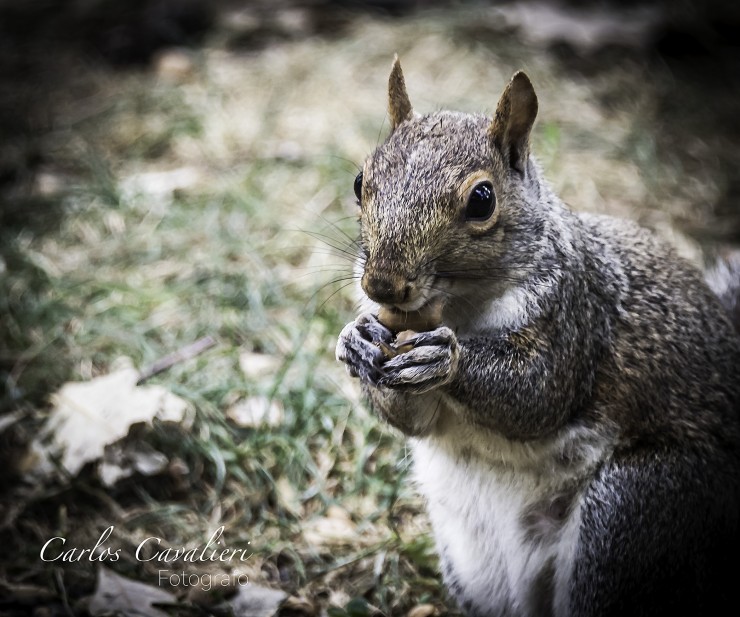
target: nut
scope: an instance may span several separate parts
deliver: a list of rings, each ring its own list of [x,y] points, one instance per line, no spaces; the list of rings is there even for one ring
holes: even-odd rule
[[[389,344],[383,341],[374,341],[374,344],[379,347],[387,359],[390,359],[408,351],[414,348],[414,344],[411,342],[406,342],[416,334],[416,331],[410,330],[404,330],[397,335],[393,344]]]
[[[402,330],[425,331],[431,330],[440,326],[442,322],[442,312],[444,304],[442,298],[436,298],[417,311],[403,311],[393,308],[381,307],[378,314],[378,318],[380,322],[392,331],[397,332]]]
[[[394,349],[399,353],[404,353],[413,349],[414,345],[413,343],[405,343],[414,336],[417,332],[409,329],[398,333],[395,340]]]

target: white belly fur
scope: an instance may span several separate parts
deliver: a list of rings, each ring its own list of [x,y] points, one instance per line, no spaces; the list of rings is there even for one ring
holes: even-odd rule
[[[461,603],[468,602],[463,608],[473,614],[509,616],[541,616],[543,608],[542,572],[546,565],[554,572],[544,602],[553,615],[568,615],[568,589],[577,543],[580,518],[579,496],[588,477],[611,440],[584,429],[571,429],[568,434],[537,446],[513,443],[499,437],[491,441],[491,435],[472,434],[427,438],[413,441],[414,475],[420,491],[425,496],[439,552],[450,564],[452,573],[446,582]],[[535,518],[539,532],[535,538],[522,522],[523,516],[532,512],[533,505],[545,503],[561,494],[568,489],[574,497],[567,515],[555,525],[545,516]],[[557,464],[555,458],[564,454],[575,454],[572,465]],[[453,444],[467,444],[457,448]]]

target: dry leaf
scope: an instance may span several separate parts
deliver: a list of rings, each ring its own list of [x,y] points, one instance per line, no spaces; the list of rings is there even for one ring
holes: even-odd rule
[[[226,416],[239,427],[246,428],[252,428],[262,426],[278,426],[283,423],[284,413],[284,409],[280,401],[263,396],[255,396],[238,401],[227,409]]]
[[[122,193],[127,196],[139,194],[145,194],[150,198],[160,198],[171,197],[175,191],[191,189],[197,186],[203,176],[202,171],[195,167],[182,167],[180,168],[158,171],[140,172],[121,180]]]
[[[116,444],[106,447],[103,460],[99,463],[98,474],[104,485],[111,487],[121,479],[131,476],[136,472],[146,476],[150,476],[160,473],[168,466],[169,460],[166,455],[156,450],[146,442],[127,440],[120,444]]]
[[[282,362],[279,357],[265,354],[250,352],[242,352],[239,357],[239,366],[245,376],[250,379],[257,380],[275,374]]]
[[[319,546],[351,544],[357,542],[358,538],[356,527],[346,511],[336,506],[330,506],[327,511],[325,516],[311,520],[304,527],[303,536],[307,543]]]
[[[127,616],[142,617],[167,617],[167,613],[151,606],[156,603],[171,604],[176,602],[175,596],[159,588],[125,578],[102,566],[98,570],[97,583],[95,593],[90,599],[88,610],[91,615],[97,615],[119,613]]]
[[[273,617],[278,610],[280,605],[287,596],[285,592],[250,584],[238,587],[237,595],[232,598],[228,601],[228,605],[232,610],[235,617]]]
[[[132,425],[143,422],[148,424],[155,420],[179,423],[188,423],[188,403],[159,385],[137,386],[138,372],[131,365],[87,382],[71,382],[66,384],[52,396],[53,408],[51,414],[38,439],[33,442],[32,451],[40,458],[33,471],[46,471],[49,458],[60,457],[62,466],[72,476],[76,475],[85,464],[102,458],[106,447],[125,437]]]
[[[226,599],[233,597],[237,592],[237,583],[236,579],[232,577],[226,581],[222,578],[217,585],[205,585],[201,582],[195,586],[190,587],[186,595],[186,600],[203,608],[208,608],[217,606],[222,603]]]
[[[156,75],[169,83],[182,83],[192,78],[195,70],[194,62],[190,54],[181,49],[167,49],[157,54],[154,60]]]
[[[430,604],[422,604],[414,607],[407,612],[407,617],[436,617],[439,613],[438,609],[434,605]]]
[[[291,615],[300,615],[306,617],[315,617],[318,613],[318,607],[306,597],[302,596],[290,596],[281,606],[281,613],[286,612]]]
[[[303,509],[300,496],[294,485],[285,477],[280,477],[275,483],[275,487],[279,500],[280,505],[297,518],[303,517]]]
[[[656,28],[660,26],[662,19],[659,11],[651,7],[640,7],[630,10],[602,7],[578,10],[552,3],[533,1],[529,2],[512,3],[497,7],[496,12],[501,18],[499,22],[505,25],[518,27],[521,35],[527,41],[536,45],[545,45],[565,41],[585,54],[615,43],[624,46],[640,48],[647,44]]]

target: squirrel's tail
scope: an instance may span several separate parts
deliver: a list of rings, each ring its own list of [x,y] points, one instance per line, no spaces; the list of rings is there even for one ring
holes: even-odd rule
[[[706,280],[710,287],[717,295],[727,310],[736,329],[740,334],[740,250],[735,250],[721,257],[717,262],[706,274]]]

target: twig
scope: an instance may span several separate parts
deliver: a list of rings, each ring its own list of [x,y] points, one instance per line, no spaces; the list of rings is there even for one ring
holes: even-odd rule
[[[69,602],[69,600],[65,584],[63,578],[63,571],[57,566],[54,570],[54,577],[58,593],[60,595],[65,613],[70,617],[74,617],[75,613],[73,612]]]
[[[139,377],[137,381],[138,386],[152,377],[162,372],[167,370],[176,364],[193,358],[216,345],[217,341],[211,336],[206,336],[178,350],[159,359],[139,372]]]

